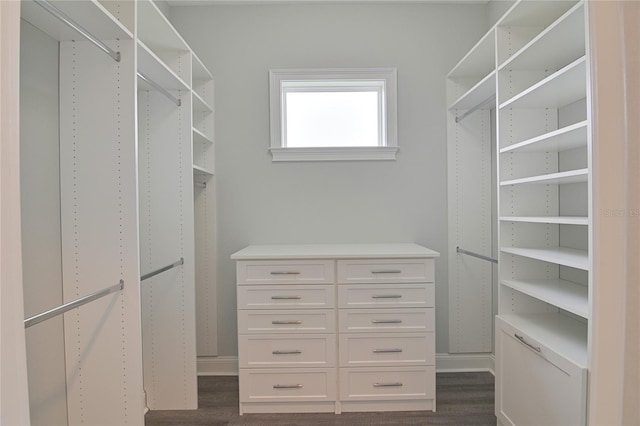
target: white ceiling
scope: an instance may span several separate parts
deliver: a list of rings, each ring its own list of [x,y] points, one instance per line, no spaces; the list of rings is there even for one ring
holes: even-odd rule
[[[390,4],[415,3],[448,4],[486,4],[490,0],[166,0],[166,3],[173,7],[178,6],[211,5],[230,5],[253,4],[270,4],[305,3],[309,4],[314,3],[382,3]]]

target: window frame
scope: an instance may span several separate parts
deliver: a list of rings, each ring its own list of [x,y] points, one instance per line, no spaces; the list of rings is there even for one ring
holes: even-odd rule
[[[273,69],[269,71],[271,140],[269,150],[272,156],[272,161],[334,161],[357,160],[395,160],[398,149],[397,132],[397,71],[394,67],[357,69]],[[356,91],[364,89],[376,89],[379,94],[379,105],[382,117],[378,125],[379,141],[385,145],[363,147],[287,147],[284,132],[285,121],[286,93],[297,91],[335,91],[340,89]]]

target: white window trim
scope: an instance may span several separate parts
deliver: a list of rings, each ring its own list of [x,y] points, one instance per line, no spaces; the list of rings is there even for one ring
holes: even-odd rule
[[[337,161],[360,160],[395,160],[398,149],[397,132],[397,72],[395,68],[368,68],[364,69],[277,69],[269,71],[270,87],[270,113],[271,135],[270,151],[272,156],[272,161]],[[284,100],[284,94],[282,88],[283,82],[308,81],[329,80],[327,79],[344,80],[385,80],[384,94],[386,99],[384,107],[386,115],[386,123],[381,123],[379,130],[382,134],[380,139],[386,142],[386,146],[368,147],[329,147],[307,148],[290,148],[282,146],[284,142],[282,133],[283,119],[281,112]],[[345,87],[352,89],[357,85],[362,86],[362,81]]]

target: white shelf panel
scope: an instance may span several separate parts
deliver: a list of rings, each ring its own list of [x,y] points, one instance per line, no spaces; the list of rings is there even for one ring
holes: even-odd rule
[[[167,90],[188,90],[188,85],[177,75],[154,53],[143,43],[138,41],[137,45],[138,57],[138,71],[144,74],[162,87]]]
[[[496,26],[537,26],[546,27],[554,21],[577,3],[579,1],[539,0],[534,1],[528,0],[519,0],[510,8],[498,22]]]
[[[151,49],[183,51],[189,51],[188,45],[167,19],[152,1],[148,0],[137,0],[138,10],[138,37]]]
[[[561,279],[549,280],[523,279],[502,280],[503,285],[572,313],[586,319],[589,318],[588,287],[583,285]]]
[[[194,176],[199,176],[210,177],[214,175],[213,171],[211,171],[205,168],[201,167],[197,165],[193,165],[193,170]]]
[[[480,77],[485,76],[490,72],[495,69],[495,30],[493,28],[473,47],[469,51],[450,72],[447,77],[449,78],[464,77]]]
[[[536,217],[500,217],[500,221],[511,222],[541,223],[548,224],[582,225],[588,225],[588,217],[570,216],[556,216],[552,217],[538,216]]]
[[[207,104],[197,92],[193,91],[193,107],[195,111],[198,111],[206,113],[212,113],[213,109]]]
[[[585,29],[584,4],[580,3],[573,7],[501,65],[498,70],[540,70],[551,69],[556,70],[564,66],[569,62],[577,59],[585,55]]]
[[[210,144],[213,144],[213,140],[207,136],[202,132],[198,129],[194,127],[193,129],[192,127],[194,142],[198,142]]]
[[[500,109],[507,108],[556,108],[564,106],[583,98],[586,97],[586,57],[583,56],[575,61],[500,105]]]
[[[507,247],[501,247],[502,252],[529,258],[548,262],[583,270],[589,270],[589,259],[587,250],[580,250],[571,248],[561,247],[531,248]]]
[[[108,40],[125,39],[133,39],[133,35],[96,0],[74,1],[58,1],[54,0],[49,2],[94,36],[112,47]],[[21,5],[21,17],[58,41],[85,40],[83,36],[65,24],[42,7],[30,0],[22,0]]]
[[[586,120],[524,141],[501,149],[499,153],[510,153],[514,152],[521,153],[548,152],[559,152],[587,146],[588,135],[587,133],[588,127]]]
[[[565,358],[584,368],[588,367],[587,324],[571,318],[566,315],[558,313],[549,313],[545,314],[499,314],[500,318],[525,333],[529,336]]]
[[[211,74],[201,61],[198,56],[193,53],[192,56],[193,60],[192,65],[192,74],[194,79],[201,80],[213,80],[213,76]]]
[[[454,102],[448,109],[470,109],[479,105],[496,94],[495,71],[492,71],[473,87]],[[495,107],[495,102],[492,104],[487,104],[484,108],[489,109]]]
[[[557,185],[565,184],[580,183],[587,182],[588,178],[588,169],[578,169],[569,171],[537,176],[504,181],[500,183],[501,186],[505,186],[527,184],[559,184]]]

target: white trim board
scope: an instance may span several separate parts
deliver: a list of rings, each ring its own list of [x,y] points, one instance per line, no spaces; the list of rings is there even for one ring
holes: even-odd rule
[[[490,353],[482,354],[452,354],[442,353],[436,355],[436,372],[441,373],[468,372],[487,371],[495,375],[495,359],[494,355]],[[198,376],[238,376],[238,360],[237,356],[220,356],[218,357],[198,357],[197,366]]]

